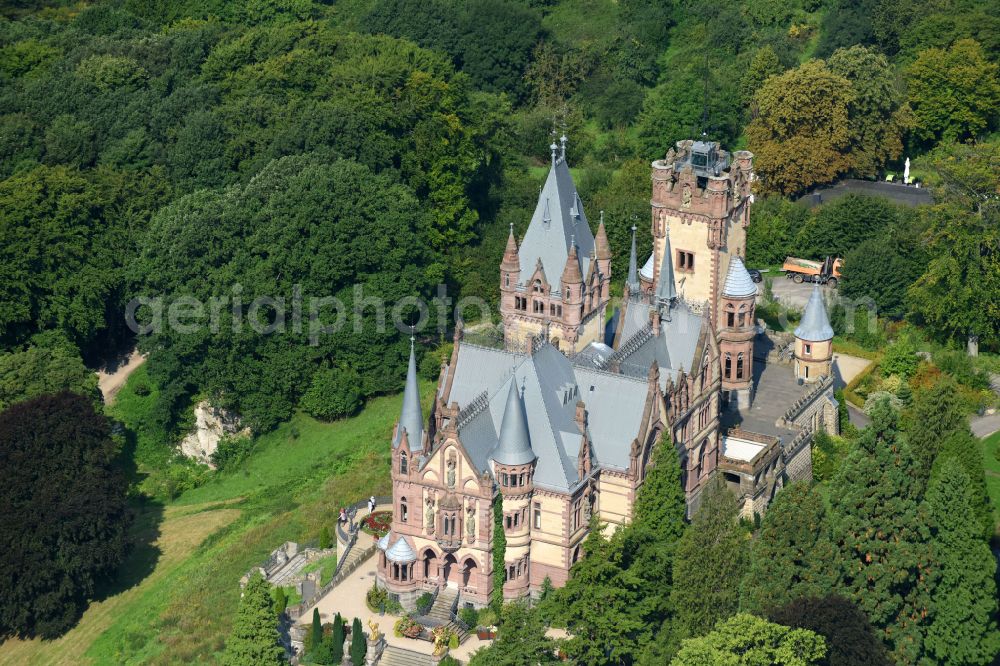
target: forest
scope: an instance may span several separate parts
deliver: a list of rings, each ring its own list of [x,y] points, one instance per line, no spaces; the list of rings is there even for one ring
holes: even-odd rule
[[[136,336],[126,322],[134,298],[293,298],[298,290],[364,308],[358,293],[392,304],[410,296],[431,299],[442,284],[450,296],[498,299],[497,269],[510,224],[519,235],[528,225],[553,139],[568,135],[568,157],[590,220],[605,211],[617,294],[626,269],[631,225],[639,226],[639,254],[648,254],[649,164],[677,141],[703,135],[729,149],[753,150],[758,180],[746,254],[751,267],[775,267],[787,255],[846,257],[842,293],[876,303],[884,331],[906,330],[941,349],[961,349],[974,337],[989,364],[1000,349],[1000,8],[982,0],[743,0],[723,4],[698,0],[249,0],[71,2],[67,0],[12,0],[0,8],[0,409],[21,405],[3,423],[20,437],[31,410],[69,410],[85,423],[102,408],[92,371],[137,347],[146,357],[144,393],[152,403],[131,463],[144,473],[128,492],[168,500],[204,482],[206,471],[173,452],[201,399],[237,413],[256,435],[271,434],[301,411],[327,421],[358,413],[367,402],[401,388],[410,332],[378,326],[375,313],[365,309],[361,323],[312,344],[304,330],[262,336],[249,328],[204,326]],[[846,177],[899,180],[907,156],[915,179],[934,190],[935,205],[909,209],[858,195],[810,209],[795,201],[815,188]],[[419,335],[422,378],[435,379],[453,321],[436,321]],[[667,598],[651,600],[626,637],[645,650],[669,616]],[[0,617],[0,630],[57,633],[74,619]],[[662,635],[675,652],[683,639],[709,629],[723,615],[686,620]],[[943,511],[950,498],[926,484],[906,490],[913,509]],[[611,564],[593,575],[632,576],[616,544],[593,544]],[[109,461],[103,437],[88,432],[72,434]],[[982,370],[954,361],[967,379],[970,390],[982,390]],[[888,339],[878,335],[852,343],[878,350]],[[890,632],[901,616],[886,612],[877,629]],[[821,593],[864,594],[849,582]],[[93,570],[104,573],[120,554],[110,553]],[[122,509],[110,499],[103,522]],[[87,397],[73,402],[61,390]],[[596,641],[579,650],[604,650]]]

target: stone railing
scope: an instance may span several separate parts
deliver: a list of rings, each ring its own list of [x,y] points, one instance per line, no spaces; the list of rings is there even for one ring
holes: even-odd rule
[[[820,380],[813,389],[798,399],[785,413],[778,421],[776,425],[784,427],[791,425],[798,426],[796,420],[815,399],[832,386],[833,382],[833,376],[827,376]]]

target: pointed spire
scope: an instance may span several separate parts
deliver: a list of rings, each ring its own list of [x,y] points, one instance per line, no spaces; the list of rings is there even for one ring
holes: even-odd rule
[[[818,284],[813,290],[799,325],[794,332],[795,337],[805,341],[816,342],[831,340],[835,335],[830,323]]]
[[[561,277],[561,286],[580,284],[583,282],[583,277],[578,254],[575,238],[571,238],[570,247],[565,267]]]
[[[558,147],[554,141],[550,146],[552,165],[555,166],[556,161],[557,157],[556,156]]]
[[[402,406],[394,446],[398,446],[405,430],[411,450],[420,450],[422,446],[422,414],[417,377],[413,331],[411,326],[410,351],[408,368]]]
[[[655,295],[658,302],[662,304],[671,302],[677,297],[672,260],[672,252],[669,234],[669,228],[667,228],[664,238],[664,250]]]
[[[604,223],[604,212],[601,210],[599,227],[595,239],[595,246],[596,258],[599,260],[611,260],[611,253]]]
[[[627,288],[630,294],[637,294],[640,290],[640,285],[637,264],[636,235],[637,228],[634,224],[631,229],[632,233],[630,257],[629,264],[627,282]]]
[[[560,138],[561,150],[561,158],[565,161],[566,153],[566,147],[568,139],[564,133]]]
[[[517,385],[516,377],[512,375],[505,408],[500,428],[497,446],[492,457],[495,462],[506,465],[520,465],[532,462],[536,457],[531,446],[526,414],[522,396]]]
[[[502,263],[500,268],[507,270],[519,270],[519,265],[518,248],[513,229],[513,223],[510,223],[510,229]]]

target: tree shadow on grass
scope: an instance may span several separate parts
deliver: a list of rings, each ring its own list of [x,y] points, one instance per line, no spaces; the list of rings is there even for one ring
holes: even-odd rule
[[[130,500],[129,504],[133,514],[133,522],[129,530],[130,550],[124,562],[111,577],[99,585],[91,601],[104,601],[138,585],[154,571],[162,553],[159,547],[155,545],[160,536],[165,506],[161,503],[141,496]]]

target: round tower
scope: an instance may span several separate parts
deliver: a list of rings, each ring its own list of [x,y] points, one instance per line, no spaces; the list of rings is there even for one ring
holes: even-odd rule
[[[831,374],[833,328],[830,324],[819,287],[815,286],[805,309],[801,322],[794,332],[795,338],[794,347],[795,377],[806,383],[816,382]]]
[[[729,408],[748,408],[752,399],[753,355],[753,344],[756,331],[754,310],[757,288],[739,255],[731,259],[718,306],[718,327],[723,391],[727,391]]]
[[[517,309],[516,292],[520,277],[520,265],[518,245],[514,236],[513,223],[511,223],[509,235],[506,247],[500,267],[501,310],[503,314],[512,313]]]

